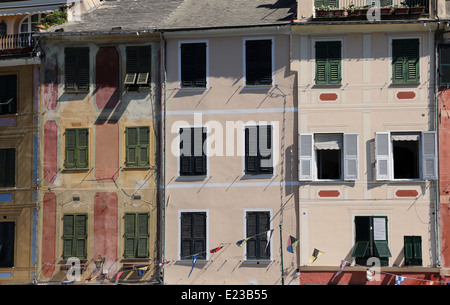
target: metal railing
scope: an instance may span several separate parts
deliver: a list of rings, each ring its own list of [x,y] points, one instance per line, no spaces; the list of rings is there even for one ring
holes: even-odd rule
[[[394,7],[405,6],[411,8],[419,6],[425,7],[424,13],[428,15],[430,2],[428,0],[367,0],[314,0],[315,7],[318,8],[322,6],[340,8],[340,9],[345,8],[347,9],[352,8],[358,8],[369,7],[373,5],[377,2],[382,7]]]
[[[32,33],[24,33],[20,34],[15,34],[3,36],[0,37],[0,50],[7,50],[20,49],[32,47],[34,46],[34,38],[32,37]]]

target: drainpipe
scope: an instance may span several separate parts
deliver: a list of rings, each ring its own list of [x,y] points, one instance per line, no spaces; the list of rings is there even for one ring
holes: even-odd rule
[[[166,49],[167,41],[165,40],[164,33],[162,32],[160,33],[163,42],[162,47],[163,45],[163,51],[162,53],[164,57],[162,62],[163,70],[164,93],[163,104],[163,187],[162,191],[163,201],[163,215],[162,219],[163,223],[162,246],[162,263],[165,262],[165,243],[166,221],[166,92],[167,94],[166,86],[167,84],[166,79]],[[162,265],[162,283],[165,284],[165,265]]]

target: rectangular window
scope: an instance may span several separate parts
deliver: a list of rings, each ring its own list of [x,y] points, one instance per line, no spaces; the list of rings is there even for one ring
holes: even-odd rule
[[[17,75],[0,75],[0,115],[13,114],[17,113]]]
[[[206,88],[207,84],[207,69],[206,71],[207,63],[207,45],[205,41],[200,43],[182,43],[180,47],[181,83],[181,88]]]
[[[180,176],[186,176],[207,175],[207,164],[206,149],[205,147],[207,134],[206,132],[206,128],[198,127],[193,128],[180,128]]]
[[[126,213],[124,219],[125,223],[124,230],[124,258],[147,258],[149,255],[149,213]]]
[[[182,212],[181,215],[181,248],[180,258],[183,260],[192,260],[192,255],[198,255],[198,259],[206,259],[206,212]]]
[[[247,259],[251,260],[254,259],[270,259],[270,247],[268,247],[267,233],[270,229],[270,212],[246,212],[247,238],[249,238],[246,243],[247,247]]]
[[[83,258],[87,258],[87,214],[64,214],[63,219],[63,258],[67,259],[71,257]]]
[[[358,134],[354,133],[345,133],[341,134],[299,134],[299,180],[304,181],[312,181],[313,179],[324,180],[344,179],[349,181],[358,179],[359,175],[359,165]]]
[[[393,39],[392,42],[392,77],[393,83],[415,83],[419,82],[419,39]]]
[[[146,127],[126,127],[126,166],[131,167],[144,167],[149,166],[149,127],[145,126]]]
[[[367,260],[372,257],[378,257],[382,266],[386,266],[391,255],[388,245],[387,235],[387,217],[383,216],[355,216],[355,245],[352,254],[352,256],[356,258],[356,264],[363,265],[367,265]]]
[[[89,158],[88,156],[89,152],[88,145],[89,141],[88,134],[88,129],[66,129],[65,136],[65,168],[89,168]]]
[[[14,267],[14,253],[15,231],[15,222],[0,222],[0,267],[4,267],[6,268],[10,267]]]
[[[439,80],[440,86],[450,86],[450,45],[440,45],[439,50]]]
[[[15,185],[15,149],[0,149],[0,187],[14,187]]]
[[[89,70],[90,70],[89,63],[89,47],[71,47],[69,48],[65,48],[65,90],[68,91],[81,92],[85,92],[89,90],[89,79],[90,75]]]
[[[245,40],[245,86],[267,86],[272,85],[272,39],[265,39],[263,40]]]
[[[339,0],[314,0],[314,4],[315,8],[323,7],[323,6],[336,8],[339,7]]]
[[[258,126],[249,126],[245,128],[245,174],[249,175],[266,174],[273,174],[273,161],[272,154],[273,156],[272,143],[272,125],[260,125]]]
[[[126,46],[126,77],[124,82],[127,87],[127,90],[131,91],[135,91],[141,88],[147,88],[150,86],[151,64],[151,46]]]
[[[342,57],[341,50],[341,41],[315,41],[315,58],[316,68],[315,83],[318,85],[334,85],[341,84],[341,61]]]
[[[405,266],[421,266],[422,264],[422,247],[421,236],[404,236],[404,248],[405,262]]]
[[[375,146],[376,180],[406,179],[416,179],[433,180],[437,179],[437,145],[436,132],[431,131],[425,132],[398,133],[384,132],[377,132],[375,135]]]

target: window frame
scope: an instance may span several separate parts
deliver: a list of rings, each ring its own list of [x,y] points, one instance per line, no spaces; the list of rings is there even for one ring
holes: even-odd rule
[[[422,266],[423,262],[422,249],[422,236],[412,235],[404,236],[404,237],[404,250],[405,262],[405,266]]]
[[[147,90],[151,88],[152,64],[152,53],[153,49],[151,45],[129,45],[125,47],[125,77],[123,82],[126,87],[126,91],[139,91],[143,89]],[[131,65],[129,56],[134,49],[136,52],[136,72],[132,71],[129,71]],[[141,69],[143,60],[145,64],[146,59],[148,62],[148,71],[143,71],[147,69]],[[146,74],[146,82],[139,81],[141,74]],[[142,56],[142,54],[148,54],[149,57]],[[131,82],[131,76],[133,80]],[[148,53],[145,52],[148,51]]]
[[[9,249],[10,252],[6,253],[12,257],[10,258],[4,262],[3,263],[0,259],[0,269],[3,268],[11,268],[15,267],[16,239],[16,223],[13,221],[0,221],[0,226],[4,227],[0,229],[0,233],[2,233],[2,230],[4,235],[8,234],[6,237],[6,241],[12,243],[12,245]],[[0,243],[3,244],[2,240],[0,237]],[[12,226],[9,228],[5,228],[7,226]],[[8,229],[13,232],[7,232]]]
[[[91,62],[90,53],[90,47],[77,47],[69,46],[64,48],[64,89],[65,93],[86,93],[90,91],[91,83],[91,75],[90,66]],[[72,51],[76,52],[72,55],[75,57],[74,62],[69,64],[67,59],[70,54],[67,54]],[[70,71],[70,75],[75,75],[73,81],[73,89],[69,84],[70,80],[69,73]],[[86,83],[81,87],[82,81],[79,79],[83,77],[86,78]],[[87,58],[87,62],[82,62]],[[83,52],[87,52],[87,54],[83,54]]]
[[[19,75],[16,73],[2,73],[1,75],[0,73],[0,78],[4,77],[6,78],[11,77],[15,77],[15,94],[13,104],[14,102],[14,111],[10,112],[9,111],[5,112],[0,111],[0,117],[5,116],[15,115],[19,113],[19,81],[18,83]],[[7,80],[8,82],[11,81],[13,84],[13,80]],[[4,106],[1,106],[0,104],[0,108]],[[0,101],[1,103],[1,99]]]
[[[187,125],[183,126],[178,126],[178,132],[177,136],[178,142],[177,171],[177,177],[182,178],[203,178],[209,176],[209,154],[208,150],[209,146],[209,130],[208,126],[202,126],[194,125],[192,126]],[[191,140],[190,144],[191,148],[191,156],[186,156],[190,158],[191,166],[191,174],[184,173],[182,167],[183,167],[182,156],[183,152],[182,151],[181,143],[183,140],[180,130],[189,129],[191,130]],[[192,170],[195,166],[195,157],[194,148],[195,140],[193,135],[196,128],[203,128],[202,137],[202,154],[204,170],[202,173],[198,173],[194,170]]]
[[[271,123],[263,124],[258,123],[252,124],[246,124],[243,129],[243,135],[242,139],[243,143],[242,147],[243,153],[242,169],[244,177],[272,177],[276,175],[275,170],[275,156],[277,145],[276,147],[274,138],[275,132],[275,124]],[[260,154],[260,138],[259,136],[260,126],[270,126],[271,132],[271,148],[270,146],[271,154],[270,152],[271,157],[267,160],[271,160],[272,164],[270,168],[272,170],[265,171],[261,171],[260,162],[265,159]],[[257,154],[255,162],[255,171],[248,171],[248,157],[249,151],[247,151],[247,132],[248,128],[256,128],[256,135],[257,139],[256,142],[257,150]]]
[[[125,164],[127,168],[145,168],[150,166],[150,151],[151,143],[150,126],[127,126],[125,129]],[[134,145],[129,145],[129,131],[132,129],[136,129],[136,139],[137,143]],[[141,137],[141,132],[140,134],[141,129],[147,129],[148,136],[148,140],[147,144],[140,143]],[[129,162],[129,146],[135,146],[135,162]],[[140,152],[142,148],[146,148],[147,152],[147,160],[144,162],[142,162]]]
[[[388,62],[387,60],[388,68],[388,81],[393,85],[416,85],[421,83],[422,64],[421,63],[423,54],[422,50],[423,46],[423,35],[416,35],[390,35],[388,38]],[[419,46],[418,49],[417,73],[417,79],[410,81],[406,82],[400,81],[394,81],[394,76],[393,69],[394,71],[393,60],[394,62],[393,53],[393,40],[402,40],[404,39],[418,39]]]
[[[273,213],[272,209],[244,209],[243,214],[244,219],[243,220],[244,226],[243,230],[244,234],[244,238],[250,237],[249,233],[248,214],[255,214],[259,215],[266,214],[268,215],[268,229],[263,232],[255,233],[259,235],[248,239],[245,244],[244,251],[244,256],[246,261],[272,261],[273,257],[273,242],[267,240],[267,235],[264,235],[263,233],[273,229],[272,217],[272,213]],[[256,241],[265,241],[269,243],[266,252],[269,252],[269,255],[261,255],[261,252],[254,257],[249,257],[249,253],[250,241],[256,238]],[[255,244],[256,249],[259,248]],[[259,231],[259,228],[255,229]],[[264,250],[258,249],[262,251]],[[258,236],[261,235],[262,237]]]
[[[313,58],[312,63],[313,61],[312,68],[312,83],[316,86],[342,86],[343,83],[345,83],[344,76],[344,68],[345,48],[345,38],[325,37],[320,38],[316,38],[312,39],[311,47],[312,49],[311,53]],[[322,82],[317,82],[317,71],[318,67],[317,62],[316,43],[335,43],[340,42],[340,58],[338,70],[339,72],[339,81],[329,82],[328,78]],[[328,75],[327,71],[324,72]]]
[[[448,71],[450,74],[450,44],[440,44],[439,47],[439,66],[438,64],[439,70],[439,86],[446,86],[446,87],[450,86],[450,80],[447,82],[443,82],[442,78],[443,72],[443,66],[449,67]],[[447,63],[443,63],[442,60],[442,52],[444,48],[448,50],[447,52],[449,52],[448,59],[449,57],[449,62]]]
[[[203,255],[198,255],[198,260],[208,261],[209,257],[209,250],[208,252],[209,246],[209,210],[205,209],[193,209],[189,210],[178,210],[178,248],[177,255],[179,261],[191,261],[194,254],[205,254]],[[195,253],[198,252],[194,249],[192,249],[190,254],[186,256],[182,256],[183,247],[182,244],[183,240],[182,229],[182,218],[184,213],[195,214],[205,214],[205,245],[204,243],[205,250],[201,252]],[[191,236],[193,235],[191,231]]]
[[[209,86],[209,40],[183,40],[178,42],[178,85],[179,89],[190,90],[208,90]],[[183,85],[183,68],[182,70],[183,65],[182,46],[184,45],[188,45],[191,44],[205,44],[206,49],[205,50],[205,86],[187,86]]]
[[[5,174],[4,179],[5,183],[4,185],[0,185],[0,189],[3,188],[12,188],[16,186],[16,174],[17,152],[16,148],[0,148],[0,151],[5,151],[5,161],[6,165],[3,167],[5,171]],[[14,156],[13,165],[12,170],[10,167],[8,168],[8,164],[10,164],[8,158],[8,151],[13,151],[12,155]],[[5,181],[7,181],[7,174],[8,169],[11,171],[13,175],[12,180],[13,180],[13,184],[9,184]]]
[[[88,237],[88,213],[66,213],[63,215],[62,222],[62,258],[67,259],[72,257],[76,257],[80,259],[87,259]],[[84,230],[85,234],[79,236],[77,232],[77,217],[84,217]],[[73,229],[73,235],[66,235],[66,217],[73,217],[73,223],[72,221]],[[79,239],[84,241],[84,246],[83,253],[78,256],[77,249]],[[72,240],[72,247],[70,253],[66,253],[66,244],[67,240]]]
[[[64,168],[68,170],[77,169],[88,169],[90,162],[90,153],[89,149],[90,145],[90,133],[89,128],[66,128],[64,135],[64,153],[65,157],[64,162]],[[67,131],[75,131],[75,146],[69,146],[67,139]],[[78,164],[78,157],[81,149],[86,149],[86,164]],[[86,131],[86,146],[82,146],[78,145],[79,141],[79,135],[80,131]],[[68,155],[69,149],[74,148],[74,165],[70,165],[68,159]]]
[[[264,37],[244,37],[243,40],[243,84],[244,88],[259,88],[264,87],[273,88],[275,85],[275,38],[271,36],[266,36]],[[270,78],[271,84],[248,84],[247,81],[247,41],[263,41],[265,40],[271,40],[271,69]]]
[[[124,242],[123,256],[125,259],[140,258],[149,258],[150,254],[150,212],[124,212],[124,221],[123,244]],[[128,233],[127,231],[128,217],[133,217],[134,224],[133,233]],[[143,233],[139,231],[140,225],[140,216],[143,216],[146,220],[146,232]],[[145,254],[140,254],[141,248],[140,239],[145,239],[145,246],[144,250]],[[131,253],[127,251],[129,250],[127,240],[132,240],[133,244]]]

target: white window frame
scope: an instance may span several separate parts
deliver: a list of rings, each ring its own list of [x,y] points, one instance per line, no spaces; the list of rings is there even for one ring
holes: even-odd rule
[[[273,230],[273,211],[272,209],[252,208],[247,208],[243,210],[243,235],[242,239],[248,238],[247,237],[247,222],[246,218],[247,212],[269,212],[270,216],[270,221],[269,230]],[[248,260],[247,257],[247,249],[246,244],[242,245],[243,249],[242,248],[244,260],[246,262],[252,262],[254,261],[259,262],[266,261],[270,262],[273,261],[273,241],[274,237],[272,236],[270,242],[269,240],[270,253],[270,257],[267,261],[267,259],[253,260]]]
[[[206,238],[205,253],[206,251],[205,260],[208,261],[209,259],[209,236],[210,238],[209,229],[209,209],[180,209],[182,210],[178,210],[178,226],[177,247],[177,260],[181,262],[186,262],[190,264],[191,264],[192,260],[182,260],[181,257],[181,214],[184,213],[192,213],[197,212],[202,213],[206,213]]]
[[[242,43],[243,57],[242,61],[243,65],[243,87],[247,89],[248,88],[273,88],[276,86],[275,83],[275,40],[273,36],[266,36],[262,37],[244,37]],[[261,86],[247,85],[246,82],[246,41],[250,41],[248,40],[270,40],[272,41],[271,48],[271,58],[272,64],[271,62],[272,76],[272,85],[265,86],[265,85]]]
[[[346,41],[345,37],[339,37],[328,36],[324,37],[317,37],[311,38],[311,75],[310,84],[313,84],[313,86],[322,87],[331,87],[331,88],[343,86],[346,83],[345,76],[346,67],[344,57],[345,59],[345,49]],[[315,42],[326,42],[329,41],[341,41],[341,84],[321,85],[322,84],[317,85],[315,80],[316,74],[316,61]]]
[[[208,91],[210,87],[209,76],[209,40],[181,40],[179,41],[178,42],[178,89],[182,90],[197,91]],[[206,43],[206,88],[202,88],[198,87],[194,88],[187,88],[182,86],[181,69],[182,60],[181,55],[181,45],[184,44],[190,44],[192,43]]]
[[[388,80],[389,84],[392,84],[398,86],[411,86],[416,84],[410,83],[412,84],[393,83],[392,80],[393,75],[392,74],[392,62],[393,58],[392,54],[393,50],[392,45],[393,40],[402,39],[419,39],[419,80],[418,84],[423,83],[424,77],[423,73],[424,68],[422,63],[424,43],[423,45],[424,38],[423,40],[423,35],[413,34],[409,34],[411,35],[405,34],[407,35],[388,35],[388,47],[387,62]]]
[[[43,13],[36,13],[36,14],[32,14],[28,15],[22,19],[20,23],[19,24],[19,32],[20,34],[27,33],[33,33],[34,31],[34,30],[31,26],[32,20],[31,22],[31,17],[35,15],[38,15],[38,25],[41,21]],[[24,32],[22,30],[22,26],[24,22],[28,22],[28,31]]]

